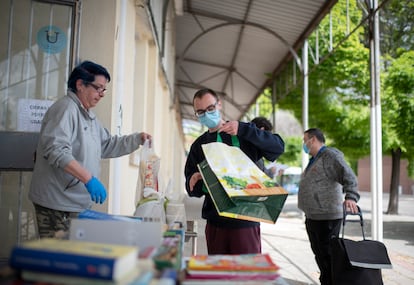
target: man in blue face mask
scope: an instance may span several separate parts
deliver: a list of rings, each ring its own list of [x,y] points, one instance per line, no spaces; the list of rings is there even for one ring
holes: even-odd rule
[[[206,189],[203,185],[202,177],[198,170],[197,165],[205,159],[201,146],[203,144],[220,141],[229,145],[238,146],[252,161],[256,161],[263,157],[270,161],[276,160],[284,151],[284,143],[282,139],[279,135],[257,128],[255,124],[251,123],[235,121],[224,121],[220,112],[222,107],[221,102],[215,92],[210,89],[201,89],[194,94],[193,103],[195,114],[201,124],[206,126],[208,130],[194,141],[190,149],[185,166],[186,189],[190,197],[205,197],[202,212],[202,217],[207,220],[205,231],[208,254],[236,254],[261,253],[260,223],[224,217],[219,216],[212,200]]]
[[[321,273],[319,278],[322,285],[331,285],[331,255],[329,247],[330,240],[332,236],[338,236],[342,222],[343,212],[343,204],[348,212],[357,213],[357,203],[360,197],[357,186],[357,179],[352,170],[345,161],[343,153],[337,149],[325,146],[325,137],[321,130],[316,128],[312,128],[304,131],[303,142],[303,150],[311,156],[305,172],[302,174],[298,194],[298,207],[304,211],[306,217],[305,224],[311,247]]]

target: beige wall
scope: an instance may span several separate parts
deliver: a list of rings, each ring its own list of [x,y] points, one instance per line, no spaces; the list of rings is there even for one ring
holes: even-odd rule
[[[149,27],[144,26],[149,23],[147,19],[142,19],[142,8],[135,6],[135,1],[131,0],[124,1],[100,0],[82,0],[79,51],[79,56],[81,60],[89,59],[97,62],[108,68],[112,78],[107,95],[94,110],[104,126],[108,128],[112,134],[116,134],[120,123],[119,106],[122,105],[122,121],[121,134],[125,135],[135,131],[144,131],[152,134],[156,154],[161,157],[160,190],[164,191],[170,179],[174,184],[173,189],[182,194],[184,190],[183,170],[185,160],[182,139],[180,133],[174,105],[170,101],[172,88],[167,83],[165,75],[169,70],[163,70],[158,48],[153,38]],[[119,206],[120,214],[131,215],[134,210],[135,191],[139,168],[131,162],[139,156],[139,152],[132,155],[103,161],[101,179],[108,188],[109,197],[107,202],[96,209],[118,212],[118,204],[114,204],[118,192],[120,197]],[[121,18],[123,4],[127,4],[125,18]],[[170,68],[175,68],[171,61],[167,61]]]
[[[360,191],[370,191],[370,159],[371,158],[367,157],[358,161],[358,183]],[[414,194],[414,180],[409,178],[407,170],[408,160],[401,160],[400,169],[400,183],[402,194],[406,194],[410,195]],[[392,160],[390,156],[385,156],[382,158],[383,162],[383,192],[388,194],[390,187],[391,176],[392,166]]]

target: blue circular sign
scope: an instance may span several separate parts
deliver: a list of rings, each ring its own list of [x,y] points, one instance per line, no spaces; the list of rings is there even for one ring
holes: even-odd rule
[[[66,46],[67,41],[65,33],[59,27],[53,26],[45,26],[40,29],[37,34],[37,42],[40,48],[46,53],[53,54],[61,52]]]

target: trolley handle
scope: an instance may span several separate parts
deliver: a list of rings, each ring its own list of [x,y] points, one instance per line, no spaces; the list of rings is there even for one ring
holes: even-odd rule
[[[357,205],[358,212],[356,213],[352,213],[351,211],[347,211],[345,205],[343,205],[343,212],[342,231],[342,239],[344,236],[344,230],[346,222],[360,222],[363,239],[365,240],[364,227],[364,223],[363,219],[362,212],[359,206]],[[348,220],[345,218],[349,215],[354,216],[359,216],[359,220]]]

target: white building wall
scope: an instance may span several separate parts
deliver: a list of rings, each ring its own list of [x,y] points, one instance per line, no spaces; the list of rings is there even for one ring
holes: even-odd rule
[[[109,69],[112,78],[107,95],[94,110],[104,125],[114,134],[119,132],[123,135],[136,131],[144,131],[153,135],[154,147],[157,155],[161,157],[160,190],[165,191],[167,185],[170,180],[174,183],[173,190],[183,193],[184,189],[183,173],[185,158],[184,145],[179,125],[181,121],[177,119],[176,106],[171,102],[173,86],[171,76],[174,72],[174,48],[169,46],[166,60],[162,60],[158,48],[153,37],[149,19],[142,19],[148,16],[141,6],[136,6],[136,1],[130,0],[111,1],[107,0],[83,0],[82,5],[79,50],[79,56],[82,60],[89,59],[101,64]],[[134,162],[139,156],[139,151],[131,155],[116,159],[103,160],[102,165],[102,180],[108,189],[108,202],[101,206],[97,205],[95,209],[129,215],[134,211],[135,192],[139,168]],[[174,13],[170,11],[167,40],[171,44],[174,33]],[[126,5],[126,18],[122,18],[122,5]],[[113,204],[116,199],[119,194],[119,209]],[[119,109],[119,103],[122,107],[122,115]],[[124,42],[120,41],[124,32]],[[170,81],[165,78],[169,73]],[[123,94],[118,94],[120,89]],[[118,51],[121,46],[122,52]],[[168,6],[172,9],[173,5]]]

